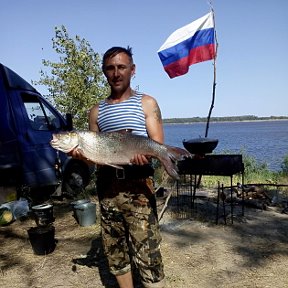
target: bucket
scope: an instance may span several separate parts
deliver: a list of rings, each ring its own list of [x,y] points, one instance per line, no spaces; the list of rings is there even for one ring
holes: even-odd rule
[[[86,199],[79,199],[81,200],[77,200],[70,203],[72,209],[76,208],[74,207],[81,204],[90,203],[90,200]]]
[[[29,240],[31,244],[33,250],[36,255],[45,255],[50,253],[53,252],[56,246],[55,235],[55,227],[53,226],[48,226],[46,227],[33,227],[29,229],[28,230]]]
[[[75,206],[75,215],[77,220],[81,227],[82,226],[88,226],[92,225],[96,223],[96,204],[94,203],[89,202],[89,203],[80,204]]]
[[[52,223],[55,219],[53,216],[53,205],[49,204],[42,204],[34,206],[32,208],[33,215],[36,222],[37,226],[46,226]]]
[[[70,203],[73,213],[73,216],[79,225],[79,222],[77,218],[76,211],[75,207],[78,205],[89,203],[90,203],[90,200],[86,199],[79,199],[81,200],[77,200]]]

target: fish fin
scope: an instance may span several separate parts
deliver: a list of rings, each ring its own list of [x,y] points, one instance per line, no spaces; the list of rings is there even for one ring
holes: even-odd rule
[[[166,145],[167,150],[168,152],[167,157],[161,159],[161,161],[167,172],[171,177],[177,180],[181,179],[178,173],[179,170],[178,169],[177,162],[185,159],[186,158],[191,158],[192,156],[187,150],[177,147],[170,146]]]

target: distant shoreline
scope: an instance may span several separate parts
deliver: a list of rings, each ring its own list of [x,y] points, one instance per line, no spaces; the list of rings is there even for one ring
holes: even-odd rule
[[[276,117],[258,117],[254,116],[249,117],[245,116],[234,116],[232,117],[211,117],[209,123],[215,123],[236,122],[255,122],[276,121],[288,121],[288,117],[284,116]],[[192,124],[203,123],[207,123],[207,118],[193,117],[195,118],[171,118],[163,119],[163,124]]]

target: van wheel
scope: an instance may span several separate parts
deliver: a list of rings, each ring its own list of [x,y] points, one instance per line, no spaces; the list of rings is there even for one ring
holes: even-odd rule
[[[62,191],[74,196],[84,191],[85,187],[88,185],[89,181],[89,172],[88,168],[83,165],[82,163],[76,162],[72,164],[65,170],[65,171],[63,179],[62,190]]]

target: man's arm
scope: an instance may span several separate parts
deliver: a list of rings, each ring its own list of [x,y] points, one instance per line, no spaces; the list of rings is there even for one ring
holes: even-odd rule
[[[99,132],[99,128],[97,122],[98,117],[99,105],[97,104],[95,105],[90,109],[89,114],[89,129],[90,131]]]
[[[146,125],[146,129],[149,137],[153,140],[158,142],[162,144],[164,143],[164,136],[162,120],[161,112],[157,102],[154,98],[148,95],[143,95],[142,100],[142,105],[145,117]],[[136,154],[132,160],[131,158],[131,162],[135,164],[140,165],[148,164],[149,160],[144,156],[146,155]]]
[[[98,104],[97,104],[91,108],[89,112],[89,123],[88,121],[90,131],[99,132],[98,123],[97,125],[98,113]],[[68,154],[74,158],[85,161],[85,162],[89,164],[93,164],[91,161],[87,160],[85,156],[76,148],[75,148]]]
[[[157,102],[153,97],[146,95],[144,95],[142,99],[142,103],[146,121],[146,129],[150,138],[162,144],[164,143],[164,136],[162,118],[160,109]]]

